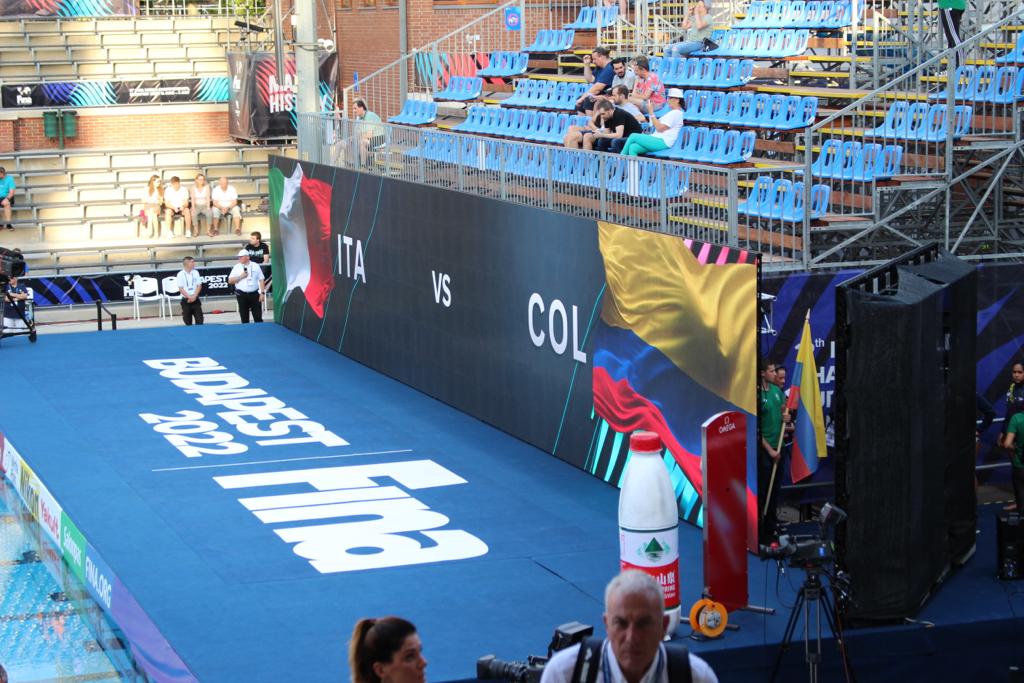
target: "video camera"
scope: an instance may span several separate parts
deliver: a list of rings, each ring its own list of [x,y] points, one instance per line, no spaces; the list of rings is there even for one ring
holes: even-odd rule
[[[26,266],[24,257],[20,252],[0,247],[0,286],[6,287],[12,277],[20,277],[24,275],[26,271]]]
[[[546,656],[528,656],[526,661],[506,661],[497,659],[493,654],[484,656],[477,660],[477,679],[482,680],[497,679],[509,681],[513,683],[539,683],[544,667],[552,655],[556,652],[581,642],[589,636],[593,635],[594,627],[576,622],[570,622],[556,628]]]
[[[842,509],[831,503],[825,503],[816,518],[819,526],[819,534],[793,535],[781,535],[773,544],[759,546],[759,554],[762,559],[786,560],[791,567],[800,567],[804,568],[819,567],[835,559],[834,545],[829,538],[829,531],[837,524],[846,519],[847,515]]]

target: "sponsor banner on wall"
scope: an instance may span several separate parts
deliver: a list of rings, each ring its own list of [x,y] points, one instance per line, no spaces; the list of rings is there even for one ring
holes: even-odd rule
[[[161,80],[156,79],[124,81],[104,80],[83,80],[71,82],[51,82],[0,86],[0,100],[3,108],[64,107],[83,107],[134,104],[189,103],[221,103],[229,101],[230,79],[226,76]]]
[[[138,14],[138,8],[136,3],[129,0],[0,0],[0,17],[10,18],[17,17],[82,17],[105,16],[129,16]]]
[[[270,173],[276,319],[283,325],[491,424],[617,486],[627,460],[628,433],[641,428],[659,433],[668,450],[666,457],[683,518],[698,524],[702,515],[701,424],[720,411],[742,411],[748,418],[751,452],[756,428],[757,258],[755,254],[480,197],[274,157]],[[756,483],[751,478],[747,501],[753,501]]]
[[[196,681],[191,673],[109,567],[62,509],[30,467],[6,438],[0,436],[4,448],[0,460],[3,464],[3,475],[12,485],[52,545],[43,548],[43,554],[51,556],[60,555],[91,596],[120,628],[127,638],[133,656],[154,681],[167,682]]]
[[[792,373],[804,319],[809,309],[823,409],[829,434],[828,445],[833,446],[831,406],[834,402],[835,378],[835,286],[863,272],[858,270],[847,270],[831,274],[805,273],[764,277],[761,290],[772,297],[764,302],[761,313],[762,352],[768,360],[782,364]],[[1004,414],[1006,393],[1010,384],[1010,370],[1013,363],[1021,359],[1024,345],[1024,273],[1024,266],[1016,264],[978,266],[976,391],[992,404],[998,417]],[[978,464],[1006,462],[1006,455],[991,448],[1001,427],[995,425],[983,434]],[[833,476],[832,459],[826,458],[817,472],[806,482],[831,483]],[[1007,474],[998,470],[978,470],[979,481],[983,482],[993,475],[1003,478]],[[788,468],[779,468],[784,474],[784,483],[789,483]],[[883,371],[874,367],[873,372]]]
[[[234,53],[227,55],[231,80],[229,130],[232,137],[247,140],[265,140],[296,137],[297,127],[296,94],[297,85],[294,54],[287,55],[284,61],[285,76],[279,77],[274,53],[268,52]],[[319,79],[318,90],[321,112],[333,112],[337,83],[337,54],[319,54]]]
[[[33,278],[29,276],[20,279],[21,283],[33,289],[35,306],[69,305],[99,301],[106,302],[130,301],[134,295],[132,281],[135,276],[154,278],[161,281],[165,278],[176,276],[178,269],[133,273],[114,273],[94,275],[75,275]],[[231,266],[209,268],[197,268],[204,278],[202,297],[234,295],[234,287],[227,282]],[[270,264],[262,264],[261,268],[269,283],[271,276]]]

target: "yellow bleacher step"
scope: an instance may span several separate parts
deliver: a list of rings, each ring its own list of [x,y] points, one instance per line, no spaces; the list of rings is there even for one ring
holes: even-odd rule
[[[814,70],[794,70],[789,73],[792,77],[815,78],[849,79],[850,75],[848,72],[818,71]]]

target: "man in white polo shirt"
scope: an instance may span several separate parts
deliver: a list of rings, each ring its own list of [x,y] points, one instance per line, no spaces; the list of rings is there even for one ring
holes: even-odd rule
[[[181,296],[180,303],[184,325],[192,325],[194,320],[196,325],[203,325],[204,317],[200,297],[203,283],[203,279],[199,271],[194,268],[194,259],[191,255],[183,258],[183,269],[177,273],[177,284]]]
[[[239,263],[235,264],[229,274],[228,283],[235,286],[236,295],[240,318],[243,324],[250,322],[250,312],[254,322],[262,322],[262,305],[265,289],[265,279],[259,264],[251,263],[249,253],[245,248],[238,252]]]
[[[189,207],[189,191],[181,185],[179,177],[175,176],[171,178],[170,184],[164,191],[165,223],[172,238],[174,237],[174,218],[178,216],[182,217],[184,224],[183,236],[190,236],[192,222]]]
[[[234,187],[230,185],[227,177],[220,177],[217,187],[213,188],[211,196],[212,202],[212,224],[215,230],[219,231],[221,219],[230,215],[235,235],[241,235],[241,216],[237,192]]]

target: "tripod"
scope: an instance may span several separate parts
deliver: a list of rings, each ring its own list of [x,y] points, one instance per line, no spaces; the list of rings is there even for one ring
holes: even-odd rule
[[[804,636],[805,658],[808,668],[809,683],[819,682],[818,667],[822,654],[821,639],[821,616],[823,612],[840,654],[846,679],[850,683],[855,683],[855,678],[846,653],[844,641],[841,632],[837,630],[837,621],[836,608],[831,596],[820,579],[824,571],[820,566],[805,567],[806,575],[804,582],[798,593],[788,621],[784,636],[779,648],[770,680],[771,683],[775,681],[785,654],[792,641],[800,613],[804,612]],[[816,632],[813,636],[813,647],[812,649],[810,613],[812,603]]]
[[[7,283],[0,285],[0,292],[2,292],[2,301],[0,301],[0,308],[5,308],[4,304],[9,303],[11,308],[16,312],[18,316],[24,324],[24,328],[13,331],[9,331],[4,326],[0,317],[0,339],[15,336],[24,335],[28,335],[30,342],[34,343],[37,338],[34,321],[27,316],[24,308],[25,302],[16,301],[12,298],[9,286]]]

